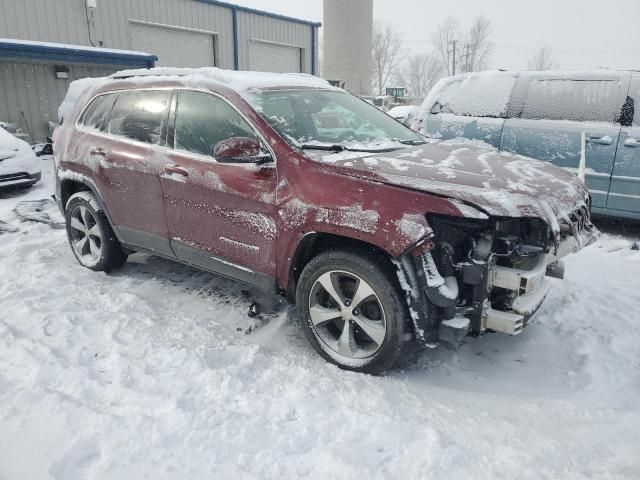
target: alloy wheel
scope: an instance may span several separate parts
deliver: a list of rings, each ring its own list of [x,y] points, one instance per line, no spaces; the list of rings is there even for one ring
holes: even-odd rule
[[[102,253],[102,235],[99,225],[93,212],[83,205],[79,205],[71,212],[70,223],[71,243],[74,250],[78,257],[83,261],[89,264],[93,264],[99,261]]]
[[[386,320],[383,307],[379,297],[368,283],[357,275],[349,272],[333,270],[322,274],[313,285],[309,299],[309,312],[312,326],[320,340],[329,348],[344,357],[358,359],[370,357],[380,349],[386,336]]]

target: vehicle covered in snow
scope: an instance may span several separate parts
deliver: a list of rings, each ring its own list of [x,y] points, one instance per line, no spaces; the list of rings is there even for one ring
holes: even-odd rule
[[[313,76],[224,71],[214,68],[192,69],[157,69],[120,72],[87,86],[73,105],[69,105],[56,136],[56,200],[64,213],[71,250],[82,265],[94,270],[109,270],[123,264],[131,251],[143,251],[229,277],[296,302],[302,327],[311,344],[326,359],[346,369],[376,373],[393,366],[412,341],[428,346],[439,341],[459,342],[464,335],[496,331],[519,334],[542,303],[549,288],[546,276],[562,277],[562,257],[591,243],[595,237],[590,220],[588,191],[577,177],[549,164],[498,152],[427,141],[370,104]]]
[[[29,187],[33,185],[39,181],[41,177],[41,170],[39,165],[39,161],[28,143],[16,137],[0,126],[0,189],[8,188]]]
[[[583,157],[586,184],[591,194],[594,213],[610,216],[640,219],[640,72],[598,70],[589,72],[561,71],[483,72],[464,74],[441,80],[429,93],[411,127],[429,137],[446,140],[461,137],[483,141],[499,149],[549,162],[574,173],[578,171]]]
[[[414,118],[419,108],[418,106],[412,105],[400,105],[393,107],[387,111],[387,114],[407,126],[411,126]]]

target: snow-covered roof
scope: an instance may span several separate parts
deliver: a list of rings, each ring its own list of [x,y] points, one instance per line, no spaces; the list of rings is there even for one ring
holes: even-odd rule
[[[275,73],[226,70],[214,67],[188,68],[162,67],[157,68],[126,70],[114,73],[109,78],[113,79],[138,77],[147,78],[154,77],[158,78],[179,77],[181,81],[192,84],[205,81],[223,84],[239,92],[245,92],[249,90],[282,87],[303,87],[329,89],[338,89],[333,87],[325,80],[312,75],[299,73]]]
[[[149,67],[154,65],[159,57],[144,52],[104,48],[90,47],[79,45],[57,43],[4,38],[0,38],[0,57],[17,58],[32,60],[40,60],[57,61],[73,63],[105,64],[138,67]]]

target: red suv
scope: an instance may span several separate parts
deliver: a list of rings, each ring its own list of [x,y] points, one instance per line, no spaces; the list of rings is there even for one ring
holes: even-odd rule
[[[270,293],[277,293],[296,303],[304,333],[321,356],[345,369],[376,373],[393,366],[409,343],[459,342],[465,335],[496,331],[518,334],[539,307],[549,289],[545,275],[563,277],[561,257],[594,241],[587,190],[578,178],[547,163],[464,145],[430,142],[366,102],[313,76],[222,71],[213,68],[126,71],[90,84],[68,110],[55,138],[56,198],[66,218],[68,239],[75,257],[87,268],[106,271],[121,266],[132,251],[144,251],[241,281]]]

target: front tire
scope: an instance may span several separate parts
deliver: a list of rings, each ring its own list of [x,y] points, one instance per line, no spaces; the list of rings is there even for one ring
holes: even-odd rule
[[[70,246],[78,262],[85,267],[95,271],[103,271],[107,272],[122,265],[126,261],[127,256],[116,237],[101,207],[94,195],[90,192],[83,191],[74,194],[69,198],[65,210],[66,230]]]
[[[379,265],[379,261],[342,250],[335,250],[323,253],[312,259],[302,272],[298,282],[296,299],[299,316],[306,337],[319,354],[326,360],[344,369],[365,373],[376,374],[391,368],[402,355],[407,306],[396,284]]]

